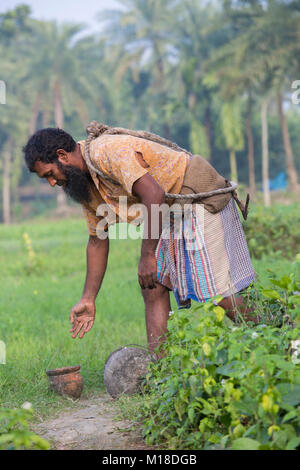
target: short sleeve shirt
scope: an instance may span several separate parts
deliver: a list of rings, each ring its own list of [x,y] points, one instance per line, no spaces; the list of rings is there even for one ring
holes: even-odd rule
[[[105,228],[115,222],[132,222],[137,215],[129,215],[127,208],[140,202],[132,193],[133,184],[144,175],[149,174],[167,193],[178,194],[181,189],[185,172],[189,157],[185,152],[179,152],[160,144],[142,138],[126,135],[103,135],[90,142],[90,158],[94,167],[110,177],[114,181],[119,182],[119,186],[105,179],[89,168],[89,170],[95,185],[92,189],[92,199],[90,203],[83,205],[83,210],[87,220],[89,235],[96,235],[96,227],[99,222],[103,222],[104,206],[108,212],[104,214],[107,222]],[[123,212],[119,197],[126,197],[127,205]],[[81,151],[84,159],[84,141],[80,141]]]

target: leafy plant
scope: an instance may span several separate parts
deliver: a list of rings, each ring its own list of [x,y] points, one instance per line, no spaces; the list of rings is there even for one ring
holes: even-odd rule
[[[23,233],[23,241],[25,249],[27,254],[27,258],[26,263],[24,267],[25,270],[28,275],[35,273],[37,273],[38,274],[42,265],[41,261],[37,256],[32,246],[32,242],[28,234],[27,232]]]
[[[33,417],[33,409],[30,407],[25,408],[13,409],[4,408],[0,409],[0,449],[5,450],[33,449],[48,450],[50,447],[49,443],[29,430],[29,426],[28,421]]]
[[[300,373],[298,353],[300,330],[300,307],[299,278],[292,274],[279,280],[273,279],[274,290],[259,286],[259,313],[265,308],[281,317],[281,327],[263,323],[251,326],[242,321],[234,325],[226,319],[224,310],[216,304],[221,298],[197,306],[190,310],[181,310],[172,315],[169,322],[169,333],[164,348],[166,355],[159,362],[152,365],[146,384],[149,393],[145,411],[144,434],[149,444],[164,442],[169,449],[252,449],[258,450],[295,449],[300,446]]]
[[[298,204],[286,206],[282,206],[278,205],[268,208],[260,206],[256,206],[250,207],[249,217],[244,225],[244,228],[248,243],[250,253],[255,259],[260,259],[265,255],[271,255],[284,256],[292,260],[296,250],[300,247],[300,213]]]

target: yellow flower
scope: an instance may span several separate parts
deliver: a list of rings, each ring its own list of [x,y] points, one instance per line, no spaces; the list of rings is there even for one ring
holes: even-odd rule
[[[264,394],[262,398],[262,407],[263,407],[265,411],[271,412],[272,411],[273,403],[272,397],[270,395]]]
[[[235,438],[237,438],[243,436],[243,435],[245,431],[245,430],[244,426],[240,423],[233,429],[233,434]]]
[[[32,243],[30,238],[28,234],[24,232],[23,237],[27,251],[28,251],[29,260],[32,261],[35,257],[35,253],[32,247]]]
[[[202,347],[203,349],[204,354],[207,356],[209,356],[211,353],[211,348],[209,344],[208,343],[204,343]]]
[[[276,425],[273,425],[268,428],[268,432],[269,436],[273,436],[272,435],[274,431],[279,431],[280,429],[280,427]]]
[[[235,399],[233,400],[239,401],[242,395],[242,393],[240,389],[234,389],[232,392],[232,397]]]
[[[207,387],[211,385],[216,385],[216,383],[214,379],[212,378],[214,377],[207,377],[204,381],[204,387]]]
[[[213,309],[213,310],[216,315],[218,323],[222,321],[224,316],[224,312],[225,312],[223,308],[219,306],[218,306]]]
[[[279,406],[276,404],[274,404],[272,408],[272,412],[275,414],[277,414],[279,410]]]
[[[35,295],[39,294],[38,293],[37,289],[36,291],[35,289],[33,293],[35,294],[33,295]]]

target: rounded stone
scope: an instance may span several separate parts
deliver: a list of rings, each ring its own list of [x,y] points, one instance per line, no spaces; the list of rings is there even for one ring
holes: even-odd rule
[[[126,346],[118,349],[109,355],[106,361],[104,369],[104,382],[108,392],[114,399],[122,394],[131,395],[140,392],[142,379],[148,372],[148,367],[149,363],[155,361],[156,357],[147,350],[139,347]]]

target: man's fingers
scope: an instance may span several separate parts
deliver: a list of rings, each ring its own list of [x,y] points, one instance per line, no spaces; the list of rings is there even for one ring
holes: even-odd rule
[[[86,333],[92,328],[94,321],[92,321],[94,320],[90,321],[85,325],[80,334],[79,336],[80,340],[85,334]]]
[[[139,275],[139,283],[142,289],[146,289],[147,288],[151,289],[156,288],[157,278],[157,273],[151,273],[153,274],[143,276]]]
[[[79,338],[82,338],[86,332],[87,333],[92,328],[94,321],[95,320],[88,320],[90,321],[78,322],[78,320],[70,331],[71,332],[73,332],[72,338],[75,338],[79,333]]]
[[[148,275],[147,279],[147,283],[145,284],[147,288],[152,289],[156,287],[156,274],[154,273],[150,273],[152,274]]]
[[[68,331],[73,332],[74,332],[77,326],[77,322],[75,319],[72,324],[73,324],[72,328]]]
[[[73,329],[74,333],[73,332],[72,338],[75,338],[80,331],[84,325],[84,323],[80,322],[78,322],[74,325]]]
[[[77,317],[79,313],[81,313],[80,311],[76,310],[73,309],[70,314],[70,322],[73,324]]]
[[[144,276],[143,279],[144,290],[145,289],[149,288],[148,287],[148,276]]]
[[[152,277],[152,288],[156,288],[157,287],[156,282],[157,284],[157,275],[155,272]]]
[[[90,331],[94,323],[94,320],[91,320],[88,324],[86,330],[86,332]]]
[[[147,275],[147,286],[145,287],[152,289],[153,286],[152,273],[151,273]]]
[[[152,289],[152,285],[153,285],[151,276],[149,276],[148,275],[147,280],[146,288]]]
[[[143,277],[139,275],[138,278],[141,289],[145,289],[144,282],[144,281]]]

